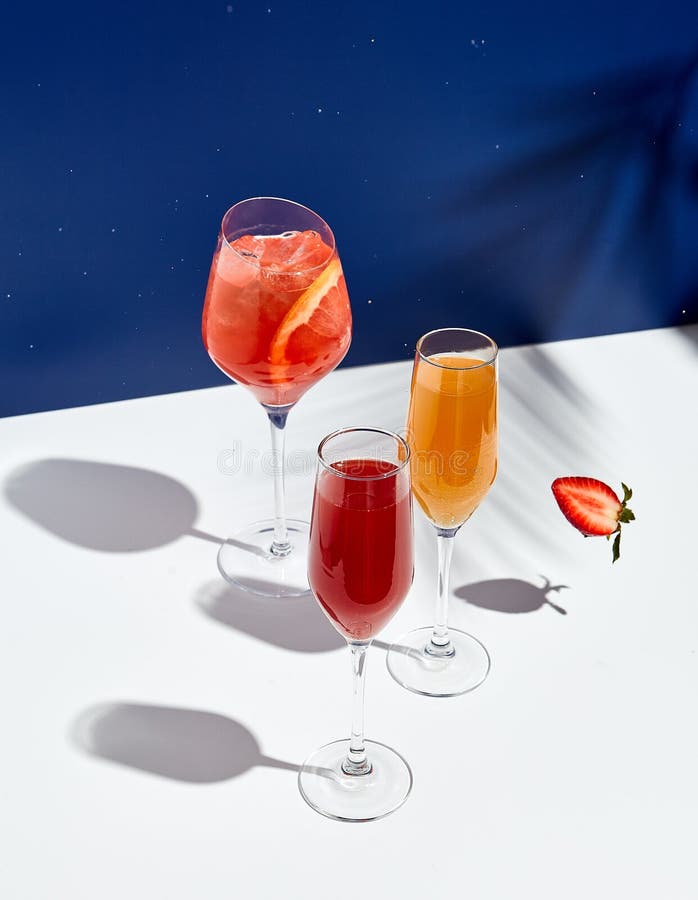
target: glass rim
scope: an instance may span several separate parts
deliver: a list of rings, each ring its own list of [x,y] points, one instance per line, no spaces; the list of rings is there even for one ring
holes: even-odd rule
[[[316,218],[327,229],[332,240],[331,247],[331,252],[326,261],[320,264],[295,271],[281,271],[272,269],[268,271],[291,276],[300,275],[315,271],[321,271],[325,269],[336,252],[336,239],[330,226],[318,213],[301,203],[285,198],[269,196],[258,196],[244,199],[236,202],[226,211],[221,220],[220,231],[223,243],[241,260],[258,271],[263,271],[261,266],[235,249],[228,240],[224,227],[226,220],[231,213],[239,207],[253,202],[264,201],[277,201],[304,210]]]
[[[390,477],[394,477],[408,465],[411,454],[409,446],[405,440],[398,434],[387,429],[370,426],[351,426],[337,429],[325,436],[320,442],[317,449],[318,462],[329,472],[338,477],[356,481],[372,481],[383,480]],[[323,458],[323,448],[327,442],[341,435],[362,432],[380,434],[394,439],[405,450],[405,459],[398,463],[393,463],[396,467],[394,470],[376,475],[369,476],[353,475],[342,472],[334,468],[332,463]]]
[[[478,369],[487,366],[492,365],[496,360],[498,356],[499,348],[496,342],[492,338],[485,334],[476,330],[458,327],[447,327],[433,330],[422,335],[418,340],[415,348],[420,358],[425,362],[433,366],[447,370],[458,371],[466,371]],[[486,360],[479,361],[477,365],[458,366],[448,365],[444,365],[434,360],[422,352],[421,346],[426,339],[431,336],[440,332],[448,332],[446,331],[460,332],[478,336],[491,345],[493,352],[490,358]]]

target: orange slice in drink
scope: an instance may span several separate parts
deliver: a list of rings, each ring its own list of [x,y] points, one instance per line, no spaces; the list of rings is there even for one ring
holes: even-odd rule
[[[327,343],[340,341],[347,328],[347,319],[345,295],[339,283],[343,276],[339,258],[334,258],[320,275],[301,295],[290,308],[279,325],[270,345],[269,358],[273,365],[284,366],[320,355]]]

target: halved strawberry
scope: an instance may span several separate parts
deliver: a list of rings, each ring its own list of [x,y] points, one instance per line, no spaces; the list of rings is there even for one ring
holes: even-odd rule
[[[599,480],[587,477],[571,476],[556,479],[551,486],[555,498],[563,514],[571,524],[585,536],[605,536],[609,539],[612,534],[617,533],[613,545],[613,563],[619,558],[621,524],[636,519],[633,513],[626,505],[632,496],[632,490],[622,483],[624,497],[622,503],[611,488]]]

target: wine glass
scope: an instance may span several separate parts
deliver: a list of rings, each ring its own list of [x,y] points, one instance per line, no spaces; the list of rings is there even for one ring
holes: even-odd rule
[[[480,504],[494,481],[497,469],[497,346],[491,338],[476,331],[459,328],[448,328],[431,331],[418,340],[413,369],[406,436],[411,450],[412,491],[424,513],[436,529],[438,549],[438,583],[434,626],[417,629],[404,636],[391,646],[387,658],[388,667],[395,680],[408,689],[427,696],[448,697],[468,692],[481,684],[489,672],[490,660],[487,651],[477,639],[464,632],[448,628],[449,573],[455,535]]]
[[[315,597],[338,632],[347,640],[351,652],[353,673],[353,718],[350,738],[333,742],[317,750],[306,760],[299,774],[299,789],[310,806],[328,817],[349,821],[365,821],[381,818],[401,806],[412,788],[412,774],[402,756],[382,743],[364,740],[363,707],[366,653],[372,639],[392,617],[405,598],[413,579],[413,534],[408,445],[392,432],[374,428],[348,428],[332,433],[320,443],[310,534],[308,576]]]
[[[226,375],[248,388],[265,410],[270,421],[272,452],[269,462],[274,478],[275,518],[251,524],[222,544],[218,554],[218,568],[226,580],[258,595],[274,597],[300,596],[308,591],[306,568],[308,523],[286,517],[284,486],[284,430],[290,409],[313,384],[333,370],[345,356],[351,342],[351,313],[344,276],[331,229],[316,213],[298,203],[278,198],[261,197],[244,200],[231,207],[223,217],[206,293],[202,324],[203,342],[212,360]]]

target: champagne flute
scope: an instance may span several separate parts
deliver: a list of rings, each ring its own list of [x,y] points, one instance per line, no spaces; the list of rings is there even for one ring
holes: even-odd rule
[[[212,360],[224,373],[247,388],[264,408],[270,421],[272,452],[270,462],[274,478],[275,518],[251,524],[222,544],[218,556],[218,567],[226,581],[262,596],[279,597],[300,596],[308,591],[306,568],[308,523],[286,517],[284,483],[284,440],[287,417],[294,404],[314,384],[334,369],[345,356],[351,340],[351,314],[344,276],[331,229],[315,212],[294,202],[279,198],[259,197],[241,201],[230,208],[223,218],[209,276],[202,321],[203,342]]]
[[[398,435],[376,428],[347,428],[330,434],[320,443],[310,533],[308,576],[313,594],[336,629],[347,641],[351,651],[353,674],[353,713],[350,739],[335,741],[317,750],[306,760],[299,774],[299,790],[310,806],[328,817],[349,821],[366,821],[381,818],[401,806],[412,788],[412,774],[405,760],[385,744],[364,739],[363,710],[366,653],[372,639],[392,617],[405,598],[413,579],[413,535],[408,446]]]
[[[478,332],[460,328],[447,328],[430,332],[418,340],[413,369],[407,427],[407,438],[411,451],[412,488],[419,505],[436,530],[438,549],[438,579],[434,627],[419,628],[402,637],[390,648],[387,658],[388,668],[395,680],[410,690],[427,696],[448,697],[468,692],[482,683],[489,671],[490,661],[486,648],[472,635],[448,627],[449,574],[455,536],[482,501],[495,479],[497,468],[497,346],[491,338]]]

